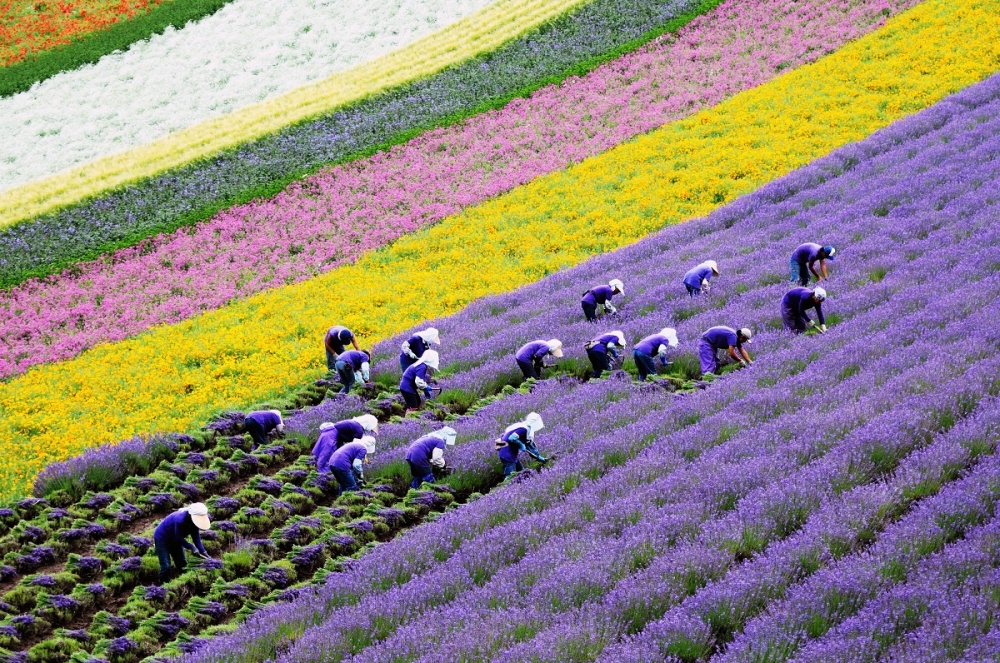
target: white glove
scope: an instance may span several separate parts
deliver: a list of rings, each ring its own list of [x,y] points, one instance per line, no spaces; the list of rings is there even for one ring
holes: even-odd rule
[[[352,464],[353,470],[359,477],[363,476],[363,465],[361,459],[355,459]]]
[[[418,388],[423,389],[427,388],[428,387],[428,383],[421,378],[420,377],[416,377],[415,379],[415,383]]]
[[[710,283],[707,279],[703,279],[701,283],[701,289],[704,293],[708,293],[710,291],[711,287]]]
[[[819,329],[820,333],[824,333],[827,331],[827,327],[825,324],[821,324],[819,327]]]
[[[657,353],[662,362],[666,362],[668,350],[666,345],[662,344],[658,347]]]
[[[361,374],[364,379],[364,382],[368,382],[370,375],[370,364],[367,362],[363,362],[361,366]]]
[[[401,351],[408,356],[414,359],[418,359],[418,358],[411,348],[408,341],[404,341],[401,346]]]
[[[809,320],[808,323],[808,327],[812,328],[813,327],[815,326],[815,321],[811,320]]]
[[[279,423],[276,427],[276,431],[280,434],[284,434],[285,428],[285,427],[284,423]]]
[[[354,372],[354,378],[355,382],[365,382],[368,380],[365,380],[363,374],[359,372]]]
[[[748,366],[748,364],[745,360],[741,359],[739,361],[741,368],[744,368]]]
[[[613,314],[617,312],[617,309],[609,302],[605,304],[605,308],[608,313]]]
[[[443,457],[439,458],[433,458],[430,460],[430,464],[436,467],[441,468],[445,467],[445,461]]]

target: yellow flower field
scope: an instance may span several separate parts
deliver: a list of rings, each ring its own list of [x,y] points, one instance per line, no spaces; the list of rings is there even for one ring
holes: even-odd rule
[[[404,239],[349,266],[299,284],[271,291],[174,326],[158,328],[133,339],[93,349],[75,360],[39,368],[0,386],[0,494],[6,499],[26,492],[34,475],[48,462],[68,457],[88,447],[152,430],[185,430],[218,410],[264,401],[318,376],[323,368],[321,338],[325,328],[337,321],[355,328],[367,344],[426,319],[453,312],[477,297],[514,288],[597,254],[628,244],[663,226],[703,215],[730,200],[975,82],[1000,69],[1000,0],[976,1],[932,0],[890,21],[884,28],[832,55],[682,121],[664,127],[563,172],[547,176]],[[397,295],[397,283],[408,283],[406,296]]]
[[[149,144],[105,157],[0,193],[0,229],[112,189],[212,155],[231,147],[268,135],[288,126],[328,112],[377,93],[436,73],[448,67],[492,50],[579,5],[584,0],[500,0],[475,14],[403,48],[364,64],[272,99],[173,133]]]

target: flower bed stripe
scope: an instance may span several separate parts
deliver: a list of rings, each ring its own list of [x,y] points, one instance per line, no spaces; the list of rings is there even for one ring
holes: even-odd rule
[[[327,164],[358,159],[409,139],[423,130],[452,123],[486,110],[500,108],[516,96],[526,96],[541,86],[560,82],[570,75],[583,75],[602,62],[632,50],[663,33],[679,28],[697,15],[716,6],[720,0],[593,0],[494,51],[428,77],[386,92],[251,143],[88,201],[0,231],[0,287],[12,286],[31,276],[46,276],[81,260],[91,259],[160,233],[209,219],[218,209],[278,193],[288,183]]]
[[[351,327],[365,340],[382,338],[429,317],[446,314],[483,295],[511,290],[589,257],[632,242],[655,229],[700,215],[813,159],[922,108],[1000,68],[1000,23],[997,3],[930,1],[890,20],[885,27],[826,58],[564,171],[543,178],[399,241],[356,262],[306,282],[274,290],[175,325],[161,327],[124,342],[99,346],[70,362],[38,367],[0,387],[0,439],[18,463],[3,466],[0,486],[7,495],[24,490],[41,466],[87,447],[156,429],[181,430],[221,409],[279,395],[320,373],[319,339],[333,319]],[[904,75],[914,70],[928,73],[919,77]]]
[[[422,39],[361,65],[271,99],[172,133],[150,143],[98,159],[0,194],[0,227],[86,198],[115,187],[139,180],[266,135],[382,91],[418,79],[495,48],[580,4],[584,0],[498,0],[486,8]],[[209,19],[223,16],[225,9]]]
[[[59,73],[76,69],[84,65],[98,62],[101,58],[118,50],[124,50],[133,44],[164,32],[169,27],[180,29],[190,21],[196,21],[212,14],[231,0],[151,0],[140,0],[134,4],[146,6],[137,15],[79,36],[67,43],[47,45],[43,50],[4,68],[0,77],[0,97],[6,97],[29,89],[36,83],[46,80]]]
[[[11,189],[35,181],[48,181],[69,169],[130,150],[270,100],[278,100],[292,91],[371,62],[409,45],[488,6],[494,0],[394,0],[384,3],[368,3],[357,0],[292,0],[283,4],[261,0],[235,0],[214,15],[116,53],[89,67],[63,73],[24,93],[0,101],[0,132],[7,138],[0,146],[0,189]]]
[[[777,75],[775,65],[797,66],[845,43],[886,11],[896,12],[908,3],[873,3],[863,11],[822,0],[801,1],[782,15],[784,0],[770,0],[749,5],[733,0],[680,32],[676,39],[601,67],[587,76],[536,93],[529,101],[471,119],[462,125],[431,132],[385,154],[310,177],[274,199],[229,210],[197,228],[179,231],[44,281],[32,281],[0,294],[0,347],[0,378],[22,372],[32,365],[69,358],[94,345],[135,335],[153,324],[176,322],[266,289],[325,272],[420,227],[610,147],[636,135],[718,101],[735,90],[749,88]],[[718,62],[726,63],[727,83],[719,85]],[[248,262],[260,266],[248,273]]]
[[[99,32],[103,32],[154,11],[163,0],[84,0],[75,3],[43,2],[6,2],[0,6],[0,67],[7,67],[51,49],[70,44]]]

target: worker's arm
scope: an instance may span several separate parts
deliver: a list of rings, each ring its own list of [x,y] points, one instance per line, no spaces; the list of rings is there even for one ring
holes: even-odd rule
[[[748,364],[752,363],[752,359],[748,353],[745,349],[741,347],[739,350],[742,355],[744,361]]]
[[[746,366],[750,361],[750,360],[746,352],[743,348],[739,348],[739,354],[734,346],[729,346],[728,353],[733,359],[741,364],[741,366]],[[742,357],[739,355],[742,354]]]
[[[820,260],[820,269],[824,278],[828,278],[828,273],[827,269],[826,262],[825,260]]]
[[[821,304],[817,303],[815,306],[817,319],[821,327],[821,331],[825,331],[825,318],[823,314]]]
[[[352,336],[352,344],[355,350],[360,351],[361,349],[357,341],[356,336]]]
[[[440,468],[445,466],[445,461],[443,457],[443,449],[439,448],[434,448],[432,454],[430,461],[430,464],[436,467]]]
[[[197,550],[202,556],[208,556],[207,550],[205,548],[201,540],[197,527],[191,536],[191,537],[194,544],[193,548]]]
[[[817,271],[814,266],[816,261],[809,261],[808,268],[817,279],[818,280],[822,280],[823,277],[821,276],[820,272]],[[821,263],[821,267],[825,272],[825,268],[822,264],[822,261],[818,261]]]
[[[324,338],[324,345],[327,351],[333,354],[336,354],[331,344],[329,333]]]

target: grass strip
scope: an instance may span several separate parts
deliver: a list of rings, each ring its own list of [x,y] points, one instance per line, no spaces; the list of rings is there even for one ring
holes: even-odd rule
[[[71,43],[38,53],[33,57],[0,69],[0,98],[9,96],[28,90],[35,84],[52,77],[59,73],[95,63],[102,57],[118,50],[125,50],[135,43],[163,33],[168,27],[180,28],[190,21],[196,21],[212,14],[231,0],[168,0],[150,8],[149,12],[130,20],[117,22],[105,29],[91,33]]]

